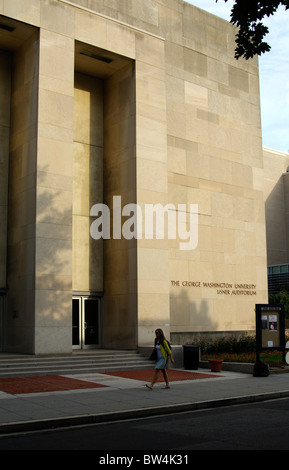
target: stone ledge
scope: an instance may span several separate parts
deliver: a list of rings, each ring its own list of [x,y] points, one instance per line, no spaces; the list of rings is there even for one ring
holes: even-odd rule
[[[254,364],[248,363],[225,362],[224,362],[223,362],[222,366],[222,370],[226,371],[241,372],[239,373],[253,374],[253,372]],[[202,368],[207,369],[205,368],[210,368],[209,363],[208,361],[200,361],[199,363],[199,367]]]

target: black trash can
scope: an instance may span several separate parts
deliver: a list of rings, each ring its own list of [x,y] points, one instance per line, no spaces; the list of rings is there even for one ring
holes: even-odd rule
[[[199,346],[193,345],[184,345],[183,348],[183,361],[184,369],[190,370],[194,370],[198,369],[199,363]]]

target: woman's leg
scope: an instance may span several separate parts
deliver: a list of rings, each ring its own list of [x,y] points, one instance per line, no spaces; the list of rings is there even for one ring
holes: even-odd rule
[[[159,369],[155,369],[155,372],[154,377],[151,383],[151,387],[153,387],[157,380],[159,372]]]
[[[169,384],[168,375],[166,369],[164,369],[166,368],[162,369],[162,374],[163,372],[164,379],[166,383],[166,388],[169,388]]]

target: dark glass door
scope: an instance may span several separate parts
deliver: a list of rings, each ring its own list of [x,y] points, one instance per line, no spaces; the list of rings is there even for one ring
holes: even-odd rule
[[[73,349],[93,349],[100,346],[100,332],[99,328],[100,322],[100,299],[96,298],[82,297],[74,297],[72,300],[72,333]]]
[[[81,298],[73,298],[72,301],[72,341],[73,349],[80,349],[81,347]]]
[[[84,330],[84,347],[97,347],[99,344],[99,299],[91,299],[87,298],[83,299],[83,303],[84,307],[83,311],[84,315],[84,322],[83,326]]]
[[[4,295],[3,297],[0,293],[0,352],[4,351],[3,350],[4,344],[3,346],[4,338]]]

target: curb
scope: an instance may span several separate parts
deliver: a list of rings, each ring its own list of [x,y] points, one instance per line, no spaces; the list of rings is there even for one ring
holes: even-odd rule
[[[0,435],[16,433],[37,431],[58,429],[73,426],[81,426],[105,423],[131,419],[137,419],[162,415],[166,415],[176,413],[194,411],[217,408],[243,404],[248,404],[289,397],[289,389],[284,391],[263,393],[259,394],[228,398],[224,398],[199,402],[191,402],[187,403],[137,409],[114,412],[102,413],[94,415],[87,415],[71,416],[59,418],[9,423],[0,424]]]

